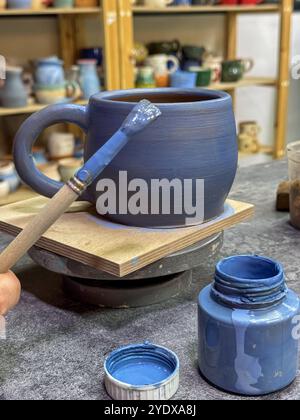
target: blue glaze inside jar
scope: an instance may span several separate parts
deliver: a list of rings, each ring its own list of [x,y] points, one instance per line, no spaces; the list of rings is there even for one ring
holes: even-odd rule
[[[199,334],[199,366],[202,373],[211,383],[229,392],[247,395],[262,395],[277,391],[289,385],[296,377],[298,365],[298,341],[295,330],[299,321],[300,305],[298,296],[286,286],[284,274],[282,266],[275,261],[265,257],[246,255],[229,257],[217,263],[214,283],[202,290],[199,296],[198,307],[199,316],[198,320]]]
[[[215,281],[211,291],[212,295],[215,300],[233,307],[240,308],[247,308],[251,309],[267,307],[278,303],[286,297],[287,289],[282,266],[278,263],[265,257],[241,255],[227,258],[219,262],[216,267],[215,277]]]
[[[162,347],[153,345],[149,343],[143,343],[145,344],[132,345],[118,349],[110,354],[105,363],[105,369],[106,373],[116,380],[134,387],[139,386],[145,386],[149,385],[156,386],[162,383],[176,373],[179,368],[179,362],[177,356],[172,352]]]

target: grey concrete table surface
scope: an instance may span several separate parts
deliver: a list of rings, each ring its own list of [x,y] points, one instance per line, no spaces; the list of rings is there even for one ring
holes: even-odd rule
[[[147,340],[168,347],[178,354],[181,364],[180,388],[175,398],[185,400],[193,399],[200,400],[204,399],[238,400],[244,397],[231,395],[216,389],[207,383],[199,374],[197,367],[197,307],[196,296],[182,296],[164,303],[144,308],[120,310],[102,309],[82,305],[67,299],[62,293],[60,276],[47,271],[37,266],[28,258],[24,258],[15,269],[22,282],[23,290],[21,302],[7,317],[7,340],[0,340],[0,400],[38,400],[109,399],[103,385],[103,362],[106,355],[118,346]],[[276,187],[279,181],[287,177],[287,163],[282,161],[240,169],[230,197],[256,204],[256,214],[254,219],[242,223],[226,232],[222,255],[227,256],[238,253],[259,253],[278,259],[284,265],[289,286],[300,293],[300,233],[288,224],[288,213],[277,213],[274,209]],[[300,400],[300,376],[289,388],[278,393],[260,398],[268,400]],[[202,279],[196,287],[200,288],[212,279]],[[1,234],[1,246],[4,246],[9,238]]]

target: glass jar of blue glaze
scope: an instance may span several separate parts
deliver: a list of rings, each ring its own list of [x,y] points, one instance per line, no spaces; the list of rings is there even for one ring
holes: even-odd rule
[[[247,395],[262,395],[277,391],[289,385],[296,377],[298,365],[298,353],[300,300],[297,295],[287,288],[282,266],[275,261],[263,257],[242,255],[227,258],[217,263],[214,283],[201,291],[198,302],[199,316],[198,320],[199,332],[199,368],[204,377],[213,384],[229,392]]]

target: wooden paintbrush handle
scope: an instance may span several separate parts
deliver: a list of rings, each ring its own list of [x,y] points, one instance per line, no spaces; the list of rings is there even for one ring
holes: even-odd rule
[[[33,218],[23,230],[10,244],[2,253],[0,256],[0,273],[6,273],[38,240],[51,226],[70,206],[78,197],[78,194],[73,191],[68,185],[64,185],[59,191],[40,212],[37,216]]]

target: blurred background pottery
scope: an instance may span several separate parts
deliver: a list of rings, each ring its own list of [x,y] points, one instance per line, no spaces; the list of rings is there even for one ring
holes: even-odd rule
[[[192,4],[192,0],[174,0],[173,3],[174,5],[179,6],[188,6]]]
[[[101,90],[101,86],[99,78],[97,71],[97,61],[92,59],[80,59],[77,63],[79,67],[79,76],[80,84],[83,94],[83,99],[89,99],[93,95],[97,93]]]
[[[75,148],[75,139],[73,133],[54,132],[49,135],[47,143],[47,148],[49,156],[53,159],[58,159],[70,157],[73,157]]]
[[[222,81],[225,82],[235,82],[239,81],[243,77],[245,73],[249,71],[253,68],[254,62],[252,59],[248,58],[244,59],[240,59],[224,61],[222,64]]]
[[[193,67],[189,70],[192,72],[196,73],[196,86],[201,87],[209,86],[211,82],[212,69],[201,67]]]
[[[169,5],[174,1],[172,0],[143,0],[143,5],[144,5],[151,8],[161,7],[165,7]]]
[[[68,96],[77,99],[81,98],[83,93],[80,84],[80,69],[78,65],[73,65],[67,73],[66,75],[68,92]]]
[[[64,84],[56,86],[35,86],[35,95],[38,103],[45,105],[47,105],[66,102],[68,97],[69,87],[70,86],[65,83]]]
[[[214,5],[219,3],[221,1],[217,0],[192,0],[192,5]]]
[[[77,137],[75,140],[75,145],[73,157],[78,159],[82,159],[84,156],[84,143],[81,139]]]
[[[220,0],[220,4],[227,5],[235,5],[239,3],[239,0]]]
[[[38,10],[47,8],[47,4],[45,0],[32,0],[32,9],[34,10]]]
[[[12,9],[30,9],[32,5],[32,1],[30,0],[7,0],[7,8]]]
[[[200,66],[200,61],[198,60],[186,59],[182,59],[181,64],[181,69],[185,71],[191,71],[191,68],[198,67]]]
[[[134,46],[133,55],[134,60],[137,65],[141,65],[145,61],[149,54],[149,52],[146,46],[142,43],[135,42]]]
[[[9,192],[13,192],[17,190],[20,185],[20,179],[16,171],[14,163],[9,161],[0,161],[0,181],[5,181],[8,183],[9,187]]]
[[[0,100],[3,107],[12,108],[16,108],[25,107],[27,104],[28,96],[27,91],[22,79],[22,75],[23,69],[19,67],[6,67],[6,79],[4,85],[0,90]]]
[[[53,6],[56,8],[73,8],[74,6],[74,0],[54,0],[53,2]]]
[[[205,52],[205,48],[201,46],[189,45],[184,45],[182,48],[182,54],[184,59],[189,60],[194,60],[199,62],[197,63],[201,62],[203,55]]]
[[[10,187],[8,182],[6,181],[0,181],[0,198],[2,198],[8,196],[10,192]]]
[[[185,71],[179,70],[174,73],[170,75],[170,81],[171,87],[178,88],[194,88],[196,85],[196,73]]]
[[[0,0],[0,10],[5,9],[7,4],[6,1],[7,0]]]
[[[60,175],[61,179],[62,182],[66,182],[72,178],[78,170],[83,164],[83,159],[70,158],[67,158],[59,160],[58,165],[58,171]]]
[[[97,66],[102,66],[103,60],[103,49],[100,47],[91,47],[89,48],[84,48],[80,50],[80,58],[83,59],[87,59],[96,60],[97,62]]]
[[[181,48],[180,42],[178,40],[175,40],[171,41],[167,41],[153,42],[148,44],[147,47],[148,50],[150,55],[161,54],[165,54],[170,55],[172,54],[177,55],[179,52]]]
[[[32,152],[33,157],[36,165],[43,165],[47,163],[48,163],[48,159],[46,157],[46,152],[44,148],[42,147],[33,147]]]
[[[156,54],[154,55],[150,55],[146,60],[146,65],[152,67],[154,71],[155,75],[160,75],[171,74],[175,72],[179,67],[179,61],[176,57],[172,55],[160,54]]]
[[[240,152],[245,153],[258,153],[261,148],[261,143],[259,139],[259,135],[261,131],[261,128],[256,121],[244,121],[239,123],[239,129],[238,140],[239,148]]]
[[[56,86],[64,84],[65,80],[64,70],[63,66],[64,62],[55,56],[41,59],[36,62],[36,66],[35,77],[36,83],[40,86],[45,86],[49,87],[52,86]]]
[[[137,70],[136,85],[137,88],[152,88],[156,87],[156,83],[153,68],[149,66],[142,66],[144,67],[139,67]]]
[[[220,56],[214,56],[211,54],[205,54],[203,58],[203,64],[202,62],[203,67],[212,69],[211,83],[217,83],[221,81],[222,68],[222,64],[223,58]]]

